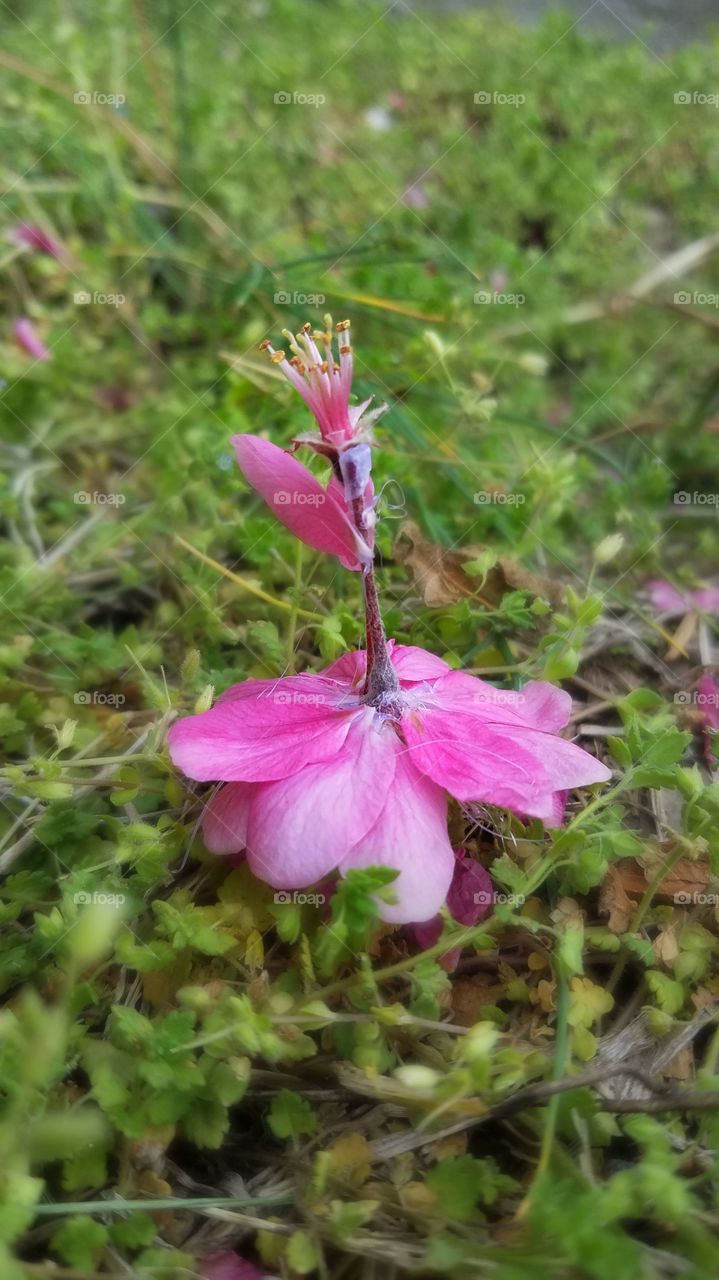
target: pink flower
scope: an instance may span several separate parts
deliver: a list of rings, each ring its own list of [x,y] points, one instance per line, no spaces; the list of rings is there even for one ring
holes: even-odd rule
[[[62,245],[36,224],[22,223],[10,230],[8,238],[17,244],[23,245],[38,252],[51,256],[61,261],[65,254]]]
[[[44,361],[50,358],[50,351],[41,340],[32,322],[26,318],[21,318],[14,322],[13,329],[16,340],[23,349],[37,361]]]
[[[647,584],[651,603],[658,612],[675,615],[695,610],[719,615],[719,588],[709,587],[696,590],[678,589],[665,580],[651,580]]]
[[[266,1273],[233,1251],[219,1251],[205,1258],[201,1263],[200,1280],[266,1280]]]
[[[246,478],[269,505],[278,519],[307,545],[337,556],[346,568],[366,571],[372,563],[375,525],[374,492],[371,477],[371,426],[385,406],[367,413],[371,398],[357,406],[350,405],[353,361],[349,338],[349,320],[339,323],[339,365],[334,360],[331,316],[325,316],[325,332],[313,332],[308,323],[296,338],[287,330],[283,331],[294,354],[292,360],[266,340],[261,345],[300,394],[314,415],[320,432],[307,432],[293,438],[295,447],[304,443],[331,462],[333,473],[326,488],[302,464],[270,442],[252,434],[232,437],[240,467]],[[324,358],[317,344],[324,345]]]
[[[168,740],[172,761],[192,779],[227,783],[209,801],[203,819],[204,841],[212,852],[229,855],[245,849],[252,872],[278,889],[304,888],[336,870],[383,864],[399,871],[392,888],[397,903],[380,906],[382,918],[400,923],[431,920],[446,898],[455,869],[455,856],[446,833],[447,791],[461,802],[484,802],[556,825],[561,819],[564,790],[608,780],[609,770],[579,747],[555,735],[569,720],[571,697],[544,681],[530,683],[520,692],[501,690],[451,668],[428,651],[387,643],[388,672],[378,663],[365,691],[366,652],[347,654],[319,674],[304,674],[276,680],[250,680],[229,689],[210,710],[173,724]]]
[[[289,361],[284,351],[275,349],[269,340],[261,344],[302,397],[314,416],[320,433],[308,433],[295,437],[296,443],[305,443],[332,459],[338,452],[358,443],[372,443],[371,426],[385,410],[385,405],[368,412],[372,397],[357,406],[350,405],[353,370],[353,359],[350,340],[350,320],[344,320],[337,325],[339,364],[334,359],[331,316],[324,316],[325,331],[313,331],[309,323],[304,325],[300,334],[293,336],[289,330],[283,330],[294,357]]]

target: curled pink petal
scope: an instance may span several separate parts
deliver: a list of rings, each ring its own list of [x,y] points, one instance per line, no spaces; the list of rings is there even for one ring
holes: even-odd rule
[[[232,438],[239,465],[248,482],[270,507],[277,518],[297,537],[311,547],[337,556],[347,568],[358,570],[371,560],[371,550],[358,535],[347,514],[346,510],[298,460],[270,442],[254,435],[237,435]]]

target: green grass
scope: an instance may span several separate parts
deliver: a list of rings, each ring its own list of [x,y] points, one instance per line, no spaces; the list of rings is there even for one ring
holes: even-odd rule
[[[111,2],[95,13],[76,3],[3,11],[1,224],[40,223],[67,247],[63,263],[7,245],[0,255],[3,315],[0,475],[0,724],[8,758],[0,782],[0,985],[7,1005],[0,1019],[0,1256],[4,1277],[200,1276],[202,1255],[229,1245],[279,1275],[605,1278],[713,1275],[716,1246],[716,1113],[707,1107],[719,1042],[710,1022],[718,982],[713,906],[677,907],[659,891],[665,862],[709,894],[719,855],[719,804],[696,730],[671,704],[716,653],[716,622],[704,617],[675,663],[640,591],[651,576],[695,587],[716,569],[716,506],[672,504],[675,491],[711,495],[716,487],[718,259],[709,252],[635,297],[631,287],[717,226],[716,109],[674,95],[714,90],[716,42],[658,58],[636,39],[620,46],[584,40],[559,13],[529,34],[496,17],[333,5]],[[511,902],[471,933],[448,922],[445,940],[423,954],[404,933],[378,930],[364,881],[337,896],[329,925],[313,907],[277,908],[267,887],[205,853],[197,831],[202,799],[173,771],[163,746],[169,721],[242,678],[316,668],[362,639],[357,581],[293,541],[246,488],[228,452],[232,432],[258,431],[285,445],[308,415],[256,349],[260,340],[328,311],[352,319],[359,393],[388,401],[375,466],[383,495],[380,580],[389,632],[507,683],[542,676],[562,682],[616,738],[581,739],[615,765],[613,787],[572,800],[567,829],[553,841],[496,812],[469,842]],[[653,1035],[670,1036],[707,1006],[711,1013],[682,1060],[681,1086],[705,1101],[655,1114],[612,1114],[589,1083],[503,1114],[523,1088],[593,1069],[603,1036],[645,1011]],[[393,545],[405,517],[433,542],[466,554],[479,589],[499,556],[568,591],[556,608],[516,586],[485,606],[473,596],[430,608]],[[609,927],[604,907],[613,865],[631,857],[647,875],[621,926]],[[12,321],[32,317],[52,356],[36,364],[12,341]],[[436,960],[459,938],[464,967],[451,978]],[[437,1147],[422,1136],[463,1120],[469,1126]],[[125,98],[121,106],[74,102],[76,93]],[[475,102],[476,93],[523,96],[521,104]],[[319,105],[274,101],[280,94],[324,96]],[[612,534],[623,535],[608,562],[597,548]],[[477,492],[519,495],[513,502],[477,502]],[[81,290],[123,302],[75,302]],[[485,1126],[471,1127],[485,1106],[499,1108]],[[515,299],[476,303],[481,290]],[[387,1157],[398,1134],[411,1145]],[[421,208],[402,199],[414,184]]]

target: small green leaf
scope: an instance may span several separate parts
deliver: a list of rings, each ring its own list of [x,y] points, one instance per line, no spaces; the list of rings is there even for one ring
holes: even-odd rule
[[[317,1127],[317,1118],[310,1105],[299,1094],[283,1088],[273,1099],[268,1117],[268,1124],[274,1135],[280,1139],[294,1138],[304,1134],[314,1133]]]

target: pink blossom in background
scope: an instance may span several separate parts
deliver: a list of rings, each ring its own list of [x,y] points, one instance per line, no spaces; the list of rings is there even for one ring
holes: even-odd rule
[[[609,770],[577,745],[556,736],[570,716],[570,695],[545,682],[531,682],[520,692],[502,690],[455,670],[430,652],[389,642],[387,649],[399,686],[369,700],[362,692],[366,671],[365,651],[345,655],[319,674],[307,673],[275,680],[250,680],[229,689],[210,710],[174,723],[167,738],[173,763],[193,780],[226,782],[205,807],[203,837],[210,851],[228,856],[245,849],[252,872],[278,889],[304,888],[336,870],[384,864],[399,871],[392,888],[397,903],[379,905],[383,919],[401,923],[429,921],[439,911],[452,884],[456,861],[447,833],[447,791],[461,802],[483,802],[559,825],[567,790],[608,780]]]
[[[13,330],[16,340],[23,349],[36,360],[44,361],[50,358],[50,351],[41,340],[32,322],[26,318],[21,318],[14,321]]]
[[[200,1280],[270,1280],[266,1272],[260,1270],[252,1263],[244,1259],[234,1251],[220,1251],[203,1259],[201,1263]]]
[[[426,188],[421,181],[416,181],[408,186],[404,191],[401,198],[404,205],[409,208],[414,209],[423,209],[427,207],[429,203],[429,196]]]
[[[16,227],[12,228],[8,234],[8,238],[14,242],[62,261],[64,250],[62,245],[39,226],[35,224],[21,223]]]
[[[676,615],[694,610],[715,614],[719,613],[719,587],[710,587],[693,590],[676,588],[664,580],[652,580],[647,583],[650,602],[658,612]]]

